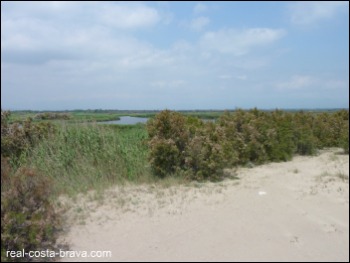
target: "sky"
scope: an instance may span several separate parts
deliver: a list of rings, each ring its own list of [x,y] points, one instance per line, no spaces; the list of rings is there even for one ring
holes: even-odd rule
[[[165,108],[177,110],[194,109],[228,109],[256,107],[260,109],[289,108],[349,108],[349,2],[196,2],[69,2],[53,1],[31,2],[1,1],[1,108],[9,110],[53,110],[98,109],[160,110]]]

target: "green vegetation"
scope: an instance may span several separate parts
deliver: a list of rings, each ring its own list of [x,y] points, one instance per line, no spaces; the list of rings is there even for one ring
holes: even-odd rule
[[[261,111],[254,109],[249,111],[237,110],[230,112],[198,111],[178,113],[167,110],[159,113],[153,112],[104,111],[98,110],[84,112],[78,111],[45,114],[41,112],[16,112],[14,116],[2,111],[1,116],[1,151],[2,261],[11,260],[3,256],[6,250],[37,249],[54,248],[59,227],[60,216],[54,208],[54,201],[61,194],[75,195],[90,190],[102,190],[112,185],[127,182],[139,183],[160,181],[172,183],[178,179],[183,181],[194,180],[217,180],[223,178],[223,169],[242,165],[249,166],[272,161],[285,161],[291,159],[294,154],[314,154],[318,149],[326,147],[342,147],[345,153],[349,153],[349,110],[325,112],[309,112]],[[94,121],[118,118],[125,115],[148,117],[153,116],[146,125],[97,125]],[[204,122],[199,117],[206,119],[217,118],[216,122]]]
[[[28,154],[33,147],[41,140],[48,137],[49,133],[54,133],[55,129],[53,125],[47,122],[33,124],[32,118],[29,118],[20,125],[16,123],[9,125],[10,113],[6,112],[1,111],[1,156],[5,157],[9,157],[11,164],[15,166],[20,166],[22,161],[22,157]]]
[[[97,121],[95,122],[106,121],[117,120],[121,119],[119,117],[120,115],[116,113],[106,113],[86,112],[82,111],[84,112],[73,112],[71,113],[72,117],[72,122],[92,122]]]
[[[37,120],[68,120],[72,118],[70,114],[66,113],[59,113],[46,112],[42,113],[39,113],[34,116],[34,119]]]
[[[85,124],[70,124],[66,125],[58,125],[54,134],[34,147],[28,156],[25,161],[29,165],[35,167],[41,172],[52,178],[55,183],[56,189],[59,193],[68,193],[73,194],[101,187],[103,188],[112,184],[122,182],[126,180],[133,181],[148,180],[144,177],[148,176],[147,147],[144,142],[147,137],[147,133],[142,126],[127,126],[107,125]]]
[[[218,137],[220,132],[215,124],[211,123],[205,123],[194,117],[186,117],[178,113],[166,110],[160,113],[153,119],[148,122],[147,127],[150,139],[148,143],[150,152],[150,163],[154,172],[157,176],[164,177],[175,173],[179,173],[189,179],[196,179],[198,180],[217,177],[221,175],[225,162],[228,158],[228,154],[219,142]]]
[[[11,251],[49,249],[53,249],[57,238],[58,230],[60,226],[60,216],[55,212],[54,207],[50,199],[52,196],[51,185],[48,177],[39,173],[35,170],[22,165],[22,157],[27,155],[34,146],[41,140],[45,140],[52,129],[51,125],[33,125],[30,119],[25,122],[22,127],[8,124],[9,112],[1,112],[1,261],[31,261],[29,257],[11,259],[6,257],[6,251]],[[12,165],[7,161],[10,160]]]
[[[32,250],[55,249],[55,244],[60,226],[60,216],[55,209],[55,200],[61,194],[75,195],[90,190],[99,190],[124,181],[137,182],[146,182],[152,179],[147,159],[148,152],[145,142],[148,134],[142,125],[128,126],[106,125],[97,125],[93,123],[79,124],[72,124],[68,122],[52,123],[45,122],[35,123],[30,119],[26,120],[22,125],[8,123],[9,113],[3,111],[1,117],[1,155],[2,167],[1,171],[2,241],[2,261],[12,261],[6,255],[6,250]],[[23,261],[30,261],[30,258],[22,258]]]
[[[301,112],[291,113],[276,110],[272,112],[265,112],[254,109],[249,111],[237,110],[233,113],[224,113],[215,123],[209,122],[205,123],[192,117],[188,118],[176,112],[166,111],[161,112],[153,119],[149,121],[147,127],[150,138],[148,145],[150,150],[150,163],[155,174],[162,177],[175,173],[180,173],[191,179],[207,179],[216,180],[222,176],[223,168],[252,163],[259,164],[272,161],[283,161],[290,160],[294,154],[308,155],[316,153],[317,149],[325,147],[341,147],[348,153],[349,128],[348,130],[349,112],[344,110],[333,113],[326,113],[318,114]]]
[[[56,212],[50,199],[52,194],[49,178],[38,173],[34,170],[26,168],[17,169],[16,173],[12,174],[6,159],[1,158],[1,261],[12,261],[16,262],[21,261],[29,261],[33,260],[27,255],[22,258],[10,258],[6,257],[6,251],[24,251],[46,250],[46,249],[55,250],[55,244],[61,224],[60,215]],[[45,261],[48,259],[42,258],[41,260]]]
[[[25,111],[17,111],[12,113],[9,119],[9,123],[23,123],[29,118],[33,119],[34,122],[39,122],[44,120],[57,121],[64,121],[73,123],[82,122],[97,122],[104,121],[119,120],[122,115],[119,113],[110,112],[80,111],[75,111],[53,112],[47,112]]]

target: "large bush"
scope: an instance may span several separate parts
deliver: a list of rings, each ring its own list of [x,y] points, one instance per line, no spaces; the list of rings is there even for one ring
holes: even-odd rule
[[[217,179],[221,174],[224,166],[225,152],[222,143],[223,130],[220,134],[218,127],[211,123],[204,123],[196,117],[186,117],[178,113],[165,110],[158,114],[155,118],[150,120],[147,125],[147,129],[149,134],[149,139],[148,143],[150,151],[149,157],[152,168],[156,175],[163,177],[176,173],[180,173],[190,179]]]
[[[183,154],[185,157],[185,167],[186,174],[189,179],[194,179],[198,180],[207,179],[216,180],[221,178],[223,169],[227,164],[228,166],[227,159],[228,153],[225,149],[225,145],[223,145],[224,140],[223,139],[224,134],[220,127],[216,126],[211,123],[207,123],[202,127],[197,129],[193,136],[192,135]]]
[[[31,261],[33,259],[26,256],[22,258],[11,258],[6,256],[6,251],[21,251],[24,249],[26,252],[38,250],[55,249],[55,244],[60,223],[59,217],[50,201],[51,195],[51,185],[47,178],[31,169],[25,168],[21,168],[14,173],[11,170],[5,158],[1,157],[1,251],[1,261]],[[48,260],[43,258],[35,260]]]
[[[163,177],[169,174],[173,173],[179,169],[183,169],[185,162],[185,157],[184,152],[189,140],[189,131],[186,127],[186,118],[178,113],[165,110],[158,114],[154,119],[150,119],[147,124],[147,128],[150,139],[148,143],[150,150],[150,162],[154,171],[158,176]]]
[[[20,165],[21,159],[21,154],[27,154],[30,149],[40,140],[45,137],[55,132],[54,126],[47,122],[34,124],[31,118],[29,118],[21,124],[16,123],[10,124],[8,122],[10,113],[6,111],[1,111],[1,155],[5,157],[9,157],[12,164]]]

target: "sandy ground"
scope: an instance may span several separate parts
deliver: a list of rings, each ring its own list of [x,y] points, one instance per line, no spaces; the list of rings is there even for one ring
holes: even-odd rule
[[[293,161],[281,163],[272,163],[252,168],[242,168],[230,172],[236,176],[219,183],[195,183],[189,186],[175,186],[168,188],[160,188],[153,185],[143,186],[130,186],[118,187],[108,190],[104,196],[93,195],[75,200],[74,205],[67,214],[71,223],[69,230],[62,240],[67,242],[73,251],[111,251],[112,257],[96,258],[90,257],[62,258],[61,261],[332,261],[349,261],[349,155],[339,155],[340,149],[330,149],[312,157],[294,157]]]

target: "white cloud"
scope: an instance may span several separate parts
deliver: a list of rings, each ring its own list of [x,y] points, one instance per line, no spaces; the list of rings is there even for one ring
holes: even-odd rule
[[[164,58],[161,52],[156,52],[151,45],[127,34],[131,30],[151,26],[158,22],[161,18],[156,9],[139,4],[132,4],[128,6],[117,3],[89,3],[83,2],[80,9],[76,9],[74,4],[62,3],[41,3],[37,5],[27,3],[23,6],[11,3],[6,13],[2,11],[1,20],[1,39],[2,61],[14,63],[47,63],[53,60],[62,60],[82,58],[86,60],[108,60],[120,65],[124,63],[126,66],[146,64],[158,57]],[[26,7],[31,10],[30,16],[25,11]],[[72,6],[72,10],[66,9]],[[61,13],[62,9],[67,12]],[[146,61],[141,64],[141,60]]]
[[[213,16],[211,21],[206,15],[207,7],[203,4],[197,4],[191,17],[179,28],[171,22],[172,15],[168,9],[155,8],[156,4],[138,3],[102,2],[24,3],[7,2],[2,5],[1,26],[2,71],[3,101],[12,107],[28,107],[35,108],[59,109],[77,107],[129,108],[180,107],[184,108],[205,107],[212,105],[219,107],[233,107],[258,90],[258,85],[268,85],[273,91],[291,89],[290,93],[298,94],[304,88],[315,92],[319,86],[333,94],[349,94],[345,92],[333,92],[333,90],[347,91],[348,81],[336,80],[321,82],[317,76],[298,75],[275,82],[266,83],[266,79],[275,78],[277,74],[272,70],[275,65],[278,49],[267,49],[286,34],[285,30],[269,28],[223,29],[209,33],[208,26],[220,28]],[[192,34],[184,29],[191,28],[202,33]],[[181,10],[173,21],[178,21],[183,14]],[[280,62],[290,63],[284,57]],[[278,69],[278,74],[283,73],[283,69]],[[266,97],[267,105],[272,101]]]
[[[233,79],[232,78],[232,76],[230,75],[221,75],[217,77],[220,79],[225,80]]]
[[[246,80],[247,78],[247,76],[245,75],[236,75],[234,76],[226,74],[222,74],[224,75],[219,75],[218,78],[222,80],[230,80],[234,79],[239,80]]]
[[[328,2],[324,1],[320,2],[312,2],[305,1],[301,2],[295,2],[289,5],[290,15],[290,19],[293,24],[300,25],[307,25],[309,26],[319,22],[320,21],[330,19],[334,17],[343,10],[349,9],[349,3],[346,1],[334,1]]]
[[[156,81],[154,81],[150,82],[150,86],[156,88],[162,89],[166,87],[167,83],[166,81],[158,80]]]
[[[203,16],[195,18],[191,21],[190,26],[190,28],[196,31],[200,31],[204,29],[204,27],[208,25],[210,23],[210,19],[208,17],[204,17]]]
[[[252,49],[256,47],[261,46],[268,45],[273,43],[284,36],[286,32],[282,29],[258,28],[252,28],[250,29],[239,30],[233,29],[225,29],[214,32],[208,32],[203,35],[200,41],[201,46],[205,49],[218,51],[221,53],[232,54],[236,56],[240,56],[246,54]]]
[[[316,91],[324,91],[329,90],[327,91],[346,89],[349,83],[343,80],[335,79],[329,79],[325,77],[318,77],[307,75],[293,75],[289,80],[277,82],[274,86],[275,86],[276,90],[283,91],[304,91],[309,90]]]
[[[43,21],[38,19],[24,18],[18,19],[2,19],[1,32],[2,30],[1,39],[1,48],[4,49],[31,50],[39,49],[44,45],[46,45],[49,40],[57,37],[57,29],[48,24]]]
[[[234,77],[237,79],[242,80],[247,80],[247,76],[245,75],[238,75]]]
[[[349,81],[340,80],[338,79],[330,79],[332,80],[327,80],[324,84],[325,89],[331,90],[335,90],[348,89],[349,85]]]
[[[129,56],[133,57],[138,56],[147,57],[148,53],[152,53],[152,46],[133,37],[122,34],[117,34],[107,27],[97,24],[95,26],[87,27],[83,24],[72,27],[67,27],[64,25],[44,23],[44,21],[27,18],[22,20],[8,20],[2,24],[2,39],[1,48],[4,55],[4,61],[13,62],[29,61],[26,55],[36,57],[36,61],[49,62],[50,60],[57,59],[61,56],[64,60],[71,55],[75,58],[79,57],[87,59],[91,61],[97,59],[101,60],[105,59],[119,61],[124,57]]]
[[[151,87],[161,90],[164,89],[176,89],[181,87],[185,85],[186,83],[187,82],[181,79],[175,80],[168,79],[170,80],[161,80],[151,81],[150,84]]]
[[[65,16],[67,11],[67,13],[73,12],[76,13],[84,7],[81,3],[70,1],[40,1],[36,2],[28,1],[14,1],[6,3],[6,13],[3,14],[6,16],[10,16],[15,18],[26,17],[30,14],[33,16],[40,18],[51,18],[54,16],[56,17],[60,15]]]
[[[207,11],[208,7],[205,5],[201,3],[197,3],[194,8],[193,11],[195,15],[200,14],[206,11]]]
[[[310,86],[314,85],[317,81],[314,77],[306,75],[295,75],[290,79],[286,81],[279,82],[275,85],[278,90],[283,90],[281,91],[290,90],[298,90],[310,87]]]
[[[147,27],[155,25],[156,23],[160,21],[160,16],[156,9],[150,7],[144,6],[131,6],[107,5],[102,9],[102,13],[100,16],[101,20],[107,24],[113,26],[117,28],[126,29]]]

